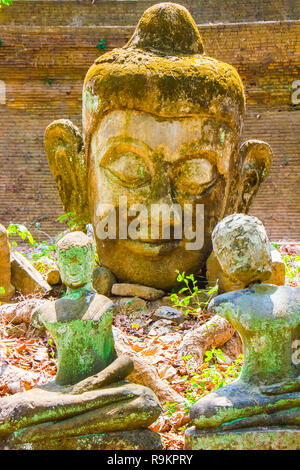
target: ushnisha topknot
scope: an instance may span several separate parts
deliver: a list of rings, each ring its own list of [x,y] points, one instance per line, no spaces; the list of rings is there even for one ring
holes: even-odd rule
[[[57,242],[57,250],[61,251],[62,250],[67,250],[71,247],[73,246],[78,247],[94,247],[94,243],[92,239],[88,237],[85,233],[79,231],[75,231],[69,233],[62,238]]]
[[[186,8],[178,4],[174,4],[165,2],[157,4],[146,10],[140,20],[132,37],[127,44],[126,47],[132,46],[138,48],[154,52],[158,52],[172,55],[181,54],[203,54],[204,52],[201,36],[195,23],[191,15]]]
[[[196,115],[203,115],[224,121],[240,133],[245,109],[245,99],[242,81],[234,67],[218,60],[208,57],[204,53],[201,37],[193,19],[187,9],[175,3],[161,3],[153,6],[144,12],[131,39],[124,47],[107,53],[98,58],[89,70],[86,76],[83,89],[83,126],[85,134],[87,158],[89,153],[89,142],[92,134],[106,113],[116,110],[135,110],[166,118],[175,118]]]

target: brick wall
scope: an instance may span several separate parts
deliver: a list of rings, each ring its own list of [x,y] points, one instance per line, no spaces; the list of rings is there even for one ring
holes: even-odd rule
[[[63,211],[48,167],[43,145],[44,128],[53,120],[64,116],[80,126],[81,120],[81,88],[86,71],[99,54],[96,44],[105,37],[109,49],[124,45],[130,36],[142,12],[156,1],[97,1],[93,4],[89,1],[64,1],[60,0],[28,1],[15,0],[11,7],[3,7],[0,11],[0,38],[3,42],[0,48],[0,79],[6,83],[6,104],[0,104],[0,168],[2,177],[0,181],[0,221],[7,225],[10,221],[27,223],[39,221],[41,230],[53,234],[62,228],[55,220]],[[263,220],[272,239],[300,239],[300,105],[291,105],[291,85],[294,80],[300,80],[300,0],[273,0],[269,1],[237,0],[191,0],[182,2],[192,13],[203,37],[206,53],[234,65],[242,76],[247,94],[247,114],[244,129],[244,138],[260,138],[270,143],[275,154],[271,173],[252,206],[252,213]]]

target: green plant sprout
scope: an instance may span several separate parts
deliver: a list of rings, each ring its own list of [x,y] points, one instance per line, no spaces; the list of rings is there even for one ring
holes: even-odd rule
[[[211,351],[207,351],[205,356],[204,368],[199,372],[192,372],[188,375],[182,376],[182,382],[187,384],[187,387],[185,391],[185,398],[183,402],[183,410],[185,414],[189,413],[190,409],[198,400],[212,391],[217,389],[234,381],[239,377],[241,370],[244,357],[242,353],[231,365],[228,365],[225,371],[220,369],[221,365],[217,363],[217,358],[222,362],[225,358],[221,350],[213,348]],[[169,417],[178,410],[179,406],[177,402],[172,403],[168,402],[166,404],[166,413]],[[188,363],[189,359],[193,359],[191,355],[181,357],[183,360]],[[182,430],[186,428],[184,427],[177,430]]]
[[[4,287],[0,286],[0,295],[4,295],[5,293],[6,292]],[[1,300],[0,302],[0,306],[2,304]]]
[[[36,252],[32,254],[32,259],[35,261],[39,260],[39,258],[44,257],[51,259],[55,258],[55,256],[56,244],[52,243],[48,244],[48,243],[44,241],[40,243],[35,243],[34,247],[37,251]]]
[[[284,262],[285,266],[286,276],[290,281],[294,281],[300,278],[300,256],[295,256],[293,259],[290,255],[286,255],[282,257],[282,261]]]
[[[175,307],[183,307],[184,309],[183,313],[186,315],[190,314],[197,315],[201,309],[205,310],[211,299],[214,297],[218,290],[218,280],[215,286],[206,288],[202,290],[198,288],[197,282],[195,279],[193,274],[185,275],[185,272],[181,273],[176,269],[177,277],[177,281],[180,283],[184,283],[184,287],[181,288],[178,293],[172,293],[170,296],[171,301]],[[183,298],[179,295],[184,293],[186,294]]]
[[[26,226],[19,224],[10,224],[7,228],[8,237],[13,237],[18,236],[24,241],[28,240],[29,244],[35,249],[34,253],[26,253],[25,256],[34,261],[38,261],[41,257],[46,257],[50,259],[55,259],[55,253],[56,245],[53,243],[47,243],[45,240],[40,243],[36,242],[33,237],[31,233]],[[14,240],[12,240],[11,243],[9,241],[9,248],[13,247],[17,247],[18,243]]]
[[[0,8],[2,8],[2,5],[10,6],[12,4],[12,0],[0,0]]]
[[[205,362],[208,362],[213,361],[214,363],[218,362],[218,359],[222,361],[226,362],[226,359],[224,355],[223,354],[221,349],[218,349],[212,348],[212,350],[210,350],[206,351],[205,356]]]
[[[66,222],[70,230],[72,230],[77,227],[80,227],[82,230],[82,227],[86,225],[85,223],[76,216],[75,212],[68,212],[63,214],[57,218],[57,221],[61,223]]]
[[[35,243],[35,242],[32,235],[29,231],[24,225],[18,224],[11,224],[7,227],[7,231],[8,237],[20,236],[24,242],[27,238],[29,243],[33,247]],[[17,242],[13,240],[10,244],[9,242],[9,247],[13,246],[17,247]]]
[[[101,39],[103,40],[100,40],[98,44],[96,46],[99,50],[103,50],[106,51],[106,39]]]
[[[188,413],[192,405],[198,401],[198,400],[212,391],[222,387],[234,381],[239,377],[241,370],[244,356],[242,354],[230,365],[226,367],[226,370],[221,370],[219,360],[221,363],[226,359],[220,349],[211,348],[212,350],[206,352],[205,357],[204,368],[199,372],[191,372],[189,375],[183,376],[183,380],[188,386],[186,390],[185,389],[186,397],[184,404],[184,412]],[[185,360],[192,359],[188,355]]]

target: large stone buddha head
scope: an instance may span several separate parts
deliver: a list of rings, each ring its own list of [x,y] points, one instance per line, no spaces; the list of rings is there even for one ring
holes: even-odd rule
[[[132,37],[125,47],[104,54],[92,65],[86,76],[83,89],[83,142],[78,130],[70,121],[60,120],[49,125],[46,131],[46,147],[50,168],[56,180],[66,212],[74,212],[82,223],[93,222],[99,259],[121,280],[167,289],[176,284],[176,269],[189,273],[201,271],[211,250],[211,233],[216,224],[227,215],[235,212],[246,213],[270,166],[271,160],[271,149],[266,143],[259,141],[240,142],[245,106],[243,86],[237,71],[231,66],[205,55],[200,34],[189,12],[182,6],[172,3],[162,3],[149,8],[143,15]],[[131,220],[130,208],[137,205],[152,214],[143,224],[138,237],[129,238],[118,230],[121,209],[124,216],[124,200],[128,211],[128,226]],[[188,209],[191,215],[190,230],[196,238],[203,234],[203,243],[190,246],[184,229],[181,237],[175,236],[175,228]],[[98,229],[112,207],[116,210],[117,236],[104,238]],[[153,238],[152,228],[162,226],[163,218],[159,212],[150,212],[154,204],[170,209],[170,238],[160,229]],[[204,207],[204,221],[197,218],[197,207]]]

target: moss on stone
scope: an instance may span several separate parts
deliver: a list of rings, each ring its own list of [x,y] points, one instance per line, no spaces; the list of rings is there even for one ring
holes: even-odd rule
[[[202,40],[196,25],[192,17],[186,8],[178,4],[166,3],[160,3],[149,8],[145,12],[140,20],[134,33],[128,44],[147,50],[154,50],[166,53],[175,53],[183,54],[204,53],[203,49]]]
[[[234,67],[205,55],[203,51],[202,40],[193,19],[185,8],[175,4],[163,3],[151,8],[144,13],[134,34],[126,46],[104,54],[90,68],[85,79],[83,95],[83,114],[88,145],[90,137],[103,114],[118,109],[128,109],[146,112],[167,118],[201,114],[212,116],[225,121],[239,131],[244,114],[245,100],[242,81]]]

